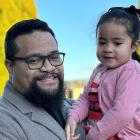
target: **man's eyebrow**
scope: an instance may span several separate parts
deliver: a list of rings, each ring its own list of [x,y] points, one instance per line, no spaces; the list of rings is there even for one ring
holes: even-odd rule
[[[57,50],[55,50],[50,52],[46,55],[49,55],[54,54],[60,52]]]
[[[39,53],[33,53],[35,54],[30,54],[24,57],[32,57],[41,56],[41,54]]]
[[[32,53],[34,54],[30,54],[24,57],[32,57],[41,56],[45,56],[39,53]],[[48,55],[54,54],[60,52],[57,50],[53,50],[55,51],[52,51],[47,54],[46,53],[46,57]]]

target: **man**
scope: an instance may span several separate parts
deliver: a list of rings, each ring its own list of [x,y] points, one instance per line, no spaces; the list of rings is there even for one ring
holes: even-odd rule
[[[44,22],[38,19],[30,19],[32,20],[27,20],[17,23],[10,28],[6,35],[5,42],[5,54],[6,58],[5,63],[10,77],[5,86],[3,95],[0,100],[0,139],[5,140],[66,140],[64,129],[66,116],[66,111],[69,105],[67,101],[64,98],[64,86],[63,88],[64,80],[64,75],[63,64],[65,53],[59,52],[58,48],[58,44],[54,33],[50,27]],[[85,139],[82,134],[80,139]],[[80,133],[84,134],[81,130],[79,129]]]

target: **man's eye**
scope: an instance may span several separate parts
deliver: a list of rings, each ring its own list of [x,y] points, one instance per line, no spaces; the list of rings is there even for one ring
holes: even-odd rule
[[[53,54],[55,55],[51,55],[50,58],[51,59],[55,59],[53,60],[58,59],[60,58],[59,55],[60,54]]]
[[[28,63],[36,63],[40,62],[41,59],[37,57],[33,58],[28,59]]]

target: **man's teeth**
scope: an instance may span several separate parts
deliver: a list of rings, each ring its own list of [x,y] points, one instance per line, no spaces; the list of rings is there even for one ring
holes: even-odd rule
[[[51,75],[49,76],[45,76],[41,79],[55,79],[56,77],[54,74],[53,76]]]

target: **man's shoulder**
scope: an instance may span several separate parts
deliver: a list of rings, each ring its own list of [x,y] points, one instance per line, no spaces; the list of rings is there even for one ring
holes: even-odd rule
[[[16,114],[12,111],[12,108],[10,107],[11,105],[10,102],[8,102],[6,99],[3,98],[3,97],[0,97],[0,119],[3,116],[6,118],[6,116],[11,116],[12,114]],[[11,114],[11,115],[10,114]]]

